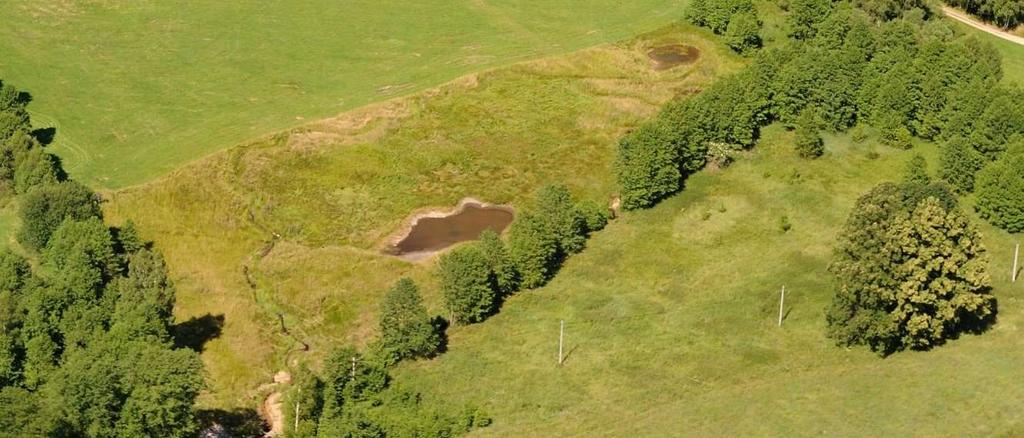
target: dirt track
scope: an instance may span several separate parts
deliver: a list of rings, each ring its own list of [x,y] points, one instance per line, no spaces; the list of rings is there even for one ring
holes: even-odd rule
[[[947,6],[943,6],[942,10],[945,15],[953,19],[990,34],[997,37],[1019,44],[1024,45],[1024,37],[1020,37],[1001,30],[996,27],[982,22],[957,9]]]

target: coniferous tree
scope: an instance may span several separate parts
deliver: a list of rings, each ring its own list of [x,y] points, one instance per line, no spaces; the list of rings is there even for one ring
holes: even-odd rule
[[[975,173],[984,166],[985,159],[963,138],[957,137],[946,142],[942,149],[940,160],[939,176],[960,193],[968,193],[974,191]]]
[[[390,358],[395,361],[406,359],[432,356],[438,351],[440,339],[432,324],[416,285],[410,278],[402,278],[388,291],[381,306],[379,326],[381,347]]]
[[[917,154],[907,164],[904,170],[903,181],[906,184],[913,184],[926,185],[930,183],[931,179],[927,171],[927,164],[923,156]]]
[[[138,339],[148,337],[167,340],[174,320],[173,309],[175,301],[175,288],[168,276],[166,265],[162,256],[158,253],[144,248],[129,255],[127,259],[127,275],[112,283],[112,293],[116,294],[116,303],[114,307],[114,315],[115,323],[111,330],[119,333],[127,338]]]

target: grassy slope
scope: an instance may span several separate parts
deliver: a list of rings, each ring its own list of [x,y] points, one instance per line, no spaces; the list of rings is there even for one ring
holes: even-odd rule
[[[483,405],[498,421],[482,434],[509,435],[659,435],[685,432],[689,435],[1016,435],[1024,432],[1024,416],[1020,412],[1022,371],[1015,365],[1024,359],[1018,327],[1024,323],[1024,305],[1017,296],[1024,285],[1008,283],[1013,244],[1021,240],[975,218],[985,236],[1000,309],[999,323],[983,336],[968,336],[930,352],[906,352],[883,360],[862,349],[840,350],[824,337],[824,310],[831,296],[827,265],[834,238],[857,196],[875,184],[898,175],[910,153],[864,144],[852,144],[846,136],[827,138],[828,155],[812,164],[792,156],[789,135],[772,127],[752,153],[724,172],[699,174],[688,182],[686,191],[651,210],[628,215],[594,238],[585,252],[570,261],[550,286],[515,297],[488,323],[451,331],[450,351],[440,360],[405,365],[397,379],[449,402]],[[1024,48],[963,26],[964,30],[992,42],[1004,57],[1005,82],[1024,85]],[[555,365],[559,319],[567,320],[569,360],[563,368]],[[788,286],[785,327],[775,327],[780,285]],[[919,144],[913,152],[926,154],[933,170],[938,162],[935,145]],[[794,228],[784,235],[777,226],[781,215],[787,215]],[[879,160],[867,159],[869,149],[881,153]]]
[[[430,263],[412,264],[379,254],[377,249],[413,210],[430,206],[449,206],[465,196],[520,205],[539,184],[563,180],[579,193],[606,201],[614,191],[611,167],[616,139],[628,128],[648,118],[665,102],[678,93],[690,93],[740,64],[736,56],[706,40],[706,33],[688,28],[669,28],[635,41],[590,49],[575,54],[521,64],[465,78],[414,97],[381,104],[276,135],[214,155],[146,185],[113,193],[105,208],[114,221],[131,216],[166,255],[179,288],[177,312],[179,320],[209,314],[226,316],[222,337],[207,344],[204,355],[214,390],[203,402],[213,407],[244,403],[254,387],[282,366],[295,342],[277,334],[276,313],[281,312],[291,332],[312,345],[314,358],[341,341],[362,342],[375,328],[373,314],[380,294],[401,275],[411,275],[423,284],[429,302],[438,310]],[[681,41],[699,47],[703,55],[696,64],[663,72],[653,72],[645,55],[648,45]],[[265,257],[259,257],[274,232],[283,237]],[[251,289],[244,277],[246,269],[256,287]]]
[[[407,367],[400,379],[450,399],[485,405],[499,421],[489,432],[550,432],[548,420],[565,433],[688,430],[774,433],[825,430],[837,432],[947,431],[927,428],[950,416],[955,429],[980,435],[1017,421],[1015,379],[1017,305],[1004,282],[998,287],[1003,317],[992,333],[959,341],[932,353],[912,353],[881,361],[865,352],[837,350],[821,337],[821,310],[829,298],[824,267],[832,237],[856,195],[897,168],[908,155],[880,149],[883,159],[865,160],[864,147],[830,138],[830,157],[809,166],[788,155],[786,134],[771,130],[757,152],[723,174],[697,176],[683,194],[650,211],[631,215],[597,237],[587,252],[572,261],[550,287],[513,299],[499,316],[483,325],[453,331],[452,350],[439,360]],[[636,47],[607,48],[493,72],[409,100],[365,109],[215,155],[149,185],[116,193],[107,208],[114,218],[134,217],[165,252],[179,284],[179,319],[209,313],[227,315],[223,334],[203,352],[214,385],[205,406],[253,405],[244,398],[289,356],[295,343],[276,334],[276,311],[318,354],[334,342],[362,340],[373,327],[372,311],[380,291],[401,274],[425,283],[428,302],[438,308],[429,264],[413,265],[377,255],[374,249],[411,209],[446,204],[468,194],[514,203],[544,180],[567,180],[588,196],[605,196],[612,187],[607,168],[616,134],[645,117],[669,94],[702,84],[730,66],[707,42],[689,33],[682,38],[715,55],[689,70],[654,76],[642,68]],[[552,368],[551,327],[561,317],[570,323],[570,367]],[[783,332],[772,327],[777,286],[785,279],[793,308]],[[987,243],[995,256],[1008,252],[1008,237],[986,227]],[[272,230],[286,236],[262,261],[256,261]],[[783,237],[776,229],[779,215],[787,213],[795,228]],[[969,398],[973,404],[950,415],[948,405]],[[1021,77],[1013,59],[1007,62],[1007,80]],[[971,381],[978,389],[967,391],[948,382]],[[242,266],[249,266],[256,289],[247,286]],[[998,257],[992,272],[1008,271],[1004,257]],[[791,183],[791,170],[800,167],[803,182]]]
[[[160,1],[103,1],[19,0],[0,9],[0,77],[36,95],[34,119],[60,129],[55,149],[65,161],[66,169],[76,178],[97,187],[115,188],[144,182],[209,153],[264,134],[304,123],[300,120],[321,118],[400,94],[408,94],[484,68],[628,38],[678,18],[684,0],[591,1],[584,7],[578,2],[565,0],[369,1],[239,2],[205,1],[183,5]]]
[[[1024,375],[1017,365],[1024,357],[1019,327],[1024,321],[1019,295],[1023,283],[1008,285],[1012,237],[983,225],[1000,307],[1000,322],[987,334],[962,338],[932,352],[907,352],[883,360],[863,349],[837,349],[824,336],[824,310],[832,294],[827,267],[834,237],[857,196],[882,180],[898,175],[909,154],[867,144],[853,145],[845,138],[828,138],[826,156],[813,162],[797,159],[791,149],[792,135],[772,127],[754,151],[728,170],[702,173],[689,180],[686,191],[651,210],[629,214],[595,237],[583,253],[573,258],[548,287],[523,293],[507,302],[500,314],[483,324],[452,330],[448,353],[438,360],[404,365],[396,379],[451,402],[482,405],[497,421],[482,433],[508,436],[665,434],[710,435],[992,435],[1024,422],[1020,409],[1024,388],[1017,384]],[[569,356],[565,367],[556,366],[558,319],[566,319]],[[787,285],[787,315],[783,328],[776,327],[779,287]],[[794,227],[787,233],[780,232],[779,218],[786,214]],[[919,145],[935,167],[935,147]],[[882,155],[874,161],[866,157],[872,148]]]

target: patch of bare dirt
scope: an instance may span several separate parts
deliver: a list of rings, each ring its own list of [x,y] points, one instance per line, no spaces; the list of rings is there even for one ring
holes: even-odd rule
[[[397,121],[406,117],[411,113],[408,104],[405,100],[395,100],[344,113],[335,117],[318,121],[297,129],[289,135],[287,145],[289,149],[299,151],[311,150],[326,144],[335,145],[347,145],[371,142],[381,137],[393,127]]]
[[[260,408],[261,417],[271,426],[265,437],[281,436],[284,432],[284,417],[282,403],[283,395],[282,391],[284,387],[291,384],[292,378],[290,374],[286,371],[278,371],[273,378],[273,383],[261,386],[260,388],[273,387],[275,390],[269,394],[263,402]]]

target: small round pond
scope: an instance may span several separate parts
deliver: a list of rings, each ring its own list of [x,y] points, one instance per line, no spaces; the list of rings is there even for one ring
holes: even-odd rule
[[[648,56],[654,63],[654,70],[666,70],[680,65],[692,63],[698,59],[700,55],[700,50],[694,47],[680,44],[672,44],[653,48],[648,52]]]
[[[492,206],[468,201],[462,203],[460,208],[453,213],[444,215],[425,215],[416,219],[408,233],[396,243],[388,247],[385,252],[392,255],[407,256],[418,254],[427,254],[441,250],[457,243],[477,239],[486,229],[500,233],[514,220],[514,214],[511,208],[502,206]]]

